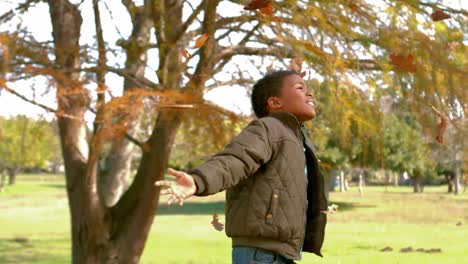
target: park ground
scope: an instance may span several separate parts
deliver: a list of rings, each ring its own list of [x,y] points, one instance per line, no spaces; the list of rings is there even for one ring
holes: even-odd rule
[[[423,193],[414,194],[410,186],[392,187],[370,186],[365,188],[363,197],[355,187],[344,193],[334,192],[330,194],[330,202],[339,205],[337,213],[329,215],[322,258],[308,253],[303,254],[303,259],[300,263],[398,263],[424,264],[437,263],[468,263],[468,192],[463,193],[457,196],[446,193],[447,186],[426,186]],[[70,263],[70,250],[69,219],[64,180],[62,175],[19,175],[16,186],[8,186],[0,195],[0,263]],[[220,215],[220,221],[224,223],[224,192],[208,197],[195,197],[186,202],[182,208],[177,205],[165,206],[166,197],[161,199],[161,204],[140,263],[147,264],[154,263],[169,264],[219,264],[230,263],[231,253],[230,239],[222,232],[218,232],[211,226],[212,214],[216,212]],[[403,248],[413,248],[408,252],[399,252]],[[432,252],[416,251],[421,248]],[[392,251],[380,251],[386,247]]]

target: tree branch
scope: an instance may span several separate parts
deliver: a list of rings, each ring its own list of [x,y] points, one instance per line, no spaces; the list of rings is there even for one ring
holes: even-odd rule
[[[93,0],[93,7],[95,22],[96,35],[98,47],[98,63],[96,72],[97,84],[97,102],[96,106],[97,110],[97,114],[98,116],[102,115],[102,107],[105,102],[105,89],[106,91],[105,83],[106,53],[105,46],[100,16],[99,6],[98,4],[99,0]],[[98,128],[98,124],[95,122],[94,125],[94,133],[97,133]]]
[[[1,88],[17,97],[26,102],[30,103],[39,107],[49,112],[55,113],[56,116],[58,116],[71,119],[83,121],[82,118],[70,115],[60,112],[57,110],[33,100],[29,99],[25,96],[17,92],[13,89],[12,89],[6,84],[6,80],[4,78],[0,78],[0,88]]]
[[[255,82],[251,79],[230,79],[232,80],[224,81],[219,81],[215,80],[215,83],[206,87],[206,91],[209,91],[216,88],[224,86],[241,85],[249,84],[253,84]]]
[[[224,59],[228,59],[233,56],[238,55],[251,55],[266,56],[264,55],[279,57],[291,57],[292,53],[291,51],[286,51],[276,48],[269,47],[267,48],[249,47],[242,45],[237,45],[230,47],[224,47],[216,56],[216,61]]]
[[[27,0],[27,1],[21,4],[17,7],[16,8],[9,11],[0,16],[0,23],[5,23],[12,19],[16,14],[17,13],[23,13],[27,11],[31,6],[42,1],[43,0]]]
[[[175,37],[172,41],[174,43],[176,43],[184,34],[190,25],[191,25],[203,8],[205,6],[206,0],[202,0],[202,1],[197,7],[191,14],[187,19],[180,27]]]
[[[17,92],[13,89],[9,88],[7,84],[6,85],[6,81],[4,78],[0,78],[0,87],[4,89],[6,91],[27,102],[37,106],[49,112],[57,113],[56,112],[58,111],[54,109],[38,102],[34,100],[29,99],[25,96]]]

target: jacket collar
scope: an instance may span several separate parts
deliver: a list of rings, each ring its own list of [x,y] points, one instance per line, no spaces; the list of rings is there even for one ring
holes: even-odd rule
[[[269,116],[274,117],[278,119],[288,126],[288,127],[292,129],[298,138],[302,141],[303,139],[302,135],[301,130],[305,128],[303,123],[299,121],[295,115],[288,112],[273,112],[269,114]]]
[[[292,130],[300,141],[311,149],[315,156],[317,156],[317,154],[316,149],[314,145],[307,137],[304,131],[305,127],[303,123],[298,120],[296,116],[288,112],[273,112],[269,114],[269,116],[274,117],[278,119],[292,129]]]

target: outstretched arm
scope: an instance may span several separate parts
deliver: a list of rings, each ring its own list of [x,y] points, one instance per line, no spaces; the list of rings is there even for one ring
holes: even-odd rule
[[[192,175],[197,187],[196,196],[207,196],[219,192],[235,185],[242,180],[248,177],[256,172],[260,166],[268,162],[272,155],[272,147],[268,136],[269,132],[268,129],[262,121],[258,120],[254,120],[238,135],[226,146],[224,150],[216,154],[200,165],[188,170],[187,173]]]
[[[272,155],[272,149],[268,134],[268,130],[264,123],[258,120],[254,120],[238,135],[226,146],[224,150],[216,154],[200,165],[190,169],[186,172],[168,169],[168,173],[176,177],[175,181],[169,180],[156,181],[155,186],[165,186],[169,187],[160,192],[164,195],[171,195],[167,204],[177,201],[181,206],[184,200],[193,195],[200,196],[206,196],[216,193],[233,186],[257,171],[259,167],[269,161]]]

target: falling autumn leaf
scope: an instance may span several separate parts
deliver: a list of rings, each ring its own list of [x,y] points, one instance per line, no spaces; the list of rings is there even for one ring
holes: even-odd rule
[[[320,211],[323,213],[327,214],[332,213],[330,214],[336,213],[338,209],[338,205],[334,204],[332,204],[329,206],[328,207],[326,211]]]
[[[265,7],[261,8],[260,7],[260,12],[266,15],[271,16],[273,13],[273,4],[272,2],[268,2],[268,3]]]
[[[302,72],[302,64],[303,62],[301,57],[297,57],[290,60],[289,68],[297,73],[302,77],[304,77],[306,74],[306,72]]]
[[[451,17],[451,16],[444,12],[445,11],[439,10],[437,10],[431,14],[431,17],[433,21],[439,21],[447,19]]]
[[[211,223],[216,230],[218,231],[222,231],[224,229],[224,225],[223,224],[219,222],[219,218],[217,213],[214,213],[212,222]]]
[[[282,19],[280,17],[276,16],[275,16],[271,19],[274,21],[278,23],[281,23],[282,21]]]
[[[196,39],[196,42],[194,48],[199,48],[203,46],[206,42],[209,37],[210,36],[206,33],[203,34],[199,37]]]
[[[271,1],[269,0],[253,0],[245,6],[244,7],[243,9],[246,10],[253,10],[257,9],[268,8],[269,5],[271,5],[271,9],[273,7]]]
[[[405,55],[391,53],[390,56],[390,62],[397,70],[411,72],[413,73],[416,72],[416,65],[413,63],[414,57],[411,53],[407,56],[403,56]]]
[[[447,121],[445,116],[440,113],[433,105],[430,105],[431,109],[440,117],[440,123],[436,126],[437,130],[436,140],[441,144],[445,143],[444,142],[444,134],[447,127]]]
[[[190,55],[186,49],[185,49],[183,50],[182,50],[181,54],[183,54],[181,55],[187,59],[191,56]]]

